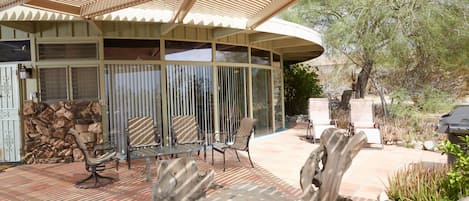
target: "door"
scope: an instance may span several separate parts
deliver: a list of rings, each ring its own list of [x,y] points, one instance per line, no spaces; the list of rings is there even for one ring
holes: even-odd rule
[[[20,104],[19,90],[17,74],[18,69],[16,64],[0,64],[0,162],[19,162],[20,158],[21,138],[19,122],[20,120],[19,114]]]

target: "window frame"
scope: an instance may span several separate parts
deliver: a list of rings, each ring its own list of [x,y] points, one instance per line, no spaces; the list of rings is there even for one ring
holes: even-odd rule
[[[38,66],[38,89],[39,93],[38,97],[39,101],[44,102],[70,101],[83,101],[100,100],[101,96],[100,78],[99,65],[65,65],[57,66],[53,65],[55,66]],[[55,99],[43,100],[42,92],[41,79],[41,70],[48,69],[57,69],[57,68],[61,69],[65,69],[66,73],[66,99]],[[96,74],[97,92],[97,96],[94,98],[90,98],[76,99],[73,94],[73,77],[72,73],[73,69],[78,69],[80,68],[95,68],[96,70]]]

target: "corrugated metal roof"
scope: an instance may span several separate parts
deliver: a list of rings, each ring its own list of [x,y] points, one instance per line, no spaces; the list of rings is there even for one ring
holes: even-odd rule
[[[198,26],[221,27],[226,29],[214,34],[214,38],[219,38],[243,31],[250,34],[251,43],[270,41],[274,49],[285,54],[283,58],[290,58],[294,60],[302,60],[319,56],[323,52],[321,36],[316,32],[308,28],[292,23],[272,18],[273,15],[277,14],[283,9],[292,4],[295,0],[0,0],[0,21],[59,21],[82,20],[92,20],[148,22],[162,23],[160,34],[164,35],[180,24],[186,24]]]

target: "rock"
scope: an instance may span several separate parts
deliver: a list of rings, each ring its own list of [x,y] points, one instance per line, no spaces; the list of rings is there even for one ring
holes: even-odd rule
[[[425,141],[423,144],[425,150],[428,150],[433,151],[433,150],[435,146],[434,142],[432,141]]]
[[[423,150],[424,147],[423,142],[419,141],[417,141],[414,145],[414,149]]]
[[[377,201],[389,201],[389,197],[388,196],[385,192],[381,192],[378,196]]]

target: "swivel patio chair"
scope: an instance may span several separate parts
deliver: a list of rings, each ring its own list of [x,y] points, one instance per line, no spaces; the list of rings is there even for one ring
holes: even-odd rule
[[[146,149],[150,149],[154,147],[160,146],[159,136],[156,128],[153,123],[153,118],[146,116],[148,117],[137,117],[128,119],[127,138],[127,159],[128,169],[132,168],[131,167],[131,160],[137,158],[137,156],[133,155],[132,156],[132,152],[139,150]]]
[[[355,133],[362,131],[366,134],[368,144],[380,144],[382,148],[384,147],[383,143],[382,136],[379,126],[375,121],[374,123],[373,114],[373,101],[364,99],[350,99],[350,124],[352,132]]]
[[[233,136],[234,142],[229,142],[227,137],[222,137],[219,139],[225,139],[225,142],[221,143],[222,142],[216,142],[212,144],[212,166],[214,163],[214,151],[216,151],[223,154],[223,171],[225,171],[225,154],[228,149],[231,149],[235,151],[238,161],[240,161],[239,155],[238,155],[237,151],[247,151],[249,160],[252,167],[254,168],[250,155],[249,148],[249,143],[251,136],[254,131],[255,120],[250,118],[243,118],[241,121],[240,126],[237,131]]]
[[[90,176],[82,180],[78,181],[75,185],[76,187],[85,189],[90,188],[96,188],[107,185],[107,184],[112,183],[114,179],[110,177],[103,176],[97,173],[98,171],[102,171],[106,168],[104,163],[115,160],[116,164],[116,170],[118,170],[118,158],[116,158],[116,151],[110,152],[104,153],[104,154],[96,157],[90,155],[87,147],[85,143],[85,139],[74,129],[69,129],[68,133],[73,135],[78,146],[78,147],[83,153],[85,161],[85,167],[88,172],[92,172]],[[85,183],[90,180],[94,180],[94,183],[91,185],[86,185]]]
[[[172,116],[172,122],[173,144],[191,144],[199,146],[195,148],[198,149],[200,155],[200,149],[204,148],[204,159],[206,159],[206,146],[204,142],[205,137],[199,128],[198,124],[194,115],[181,115],[179,116]]]
[[[320,139],[322,134],[326,129],[331,128],[337,127],[335,121],[330,118],[329,102],[327,98],[309,98],[308,115],[308,119],[309,123],[307,133],[307,138],[312,138],[314,143],[315,139]],[[312,134],[312,136],[309,135]]]

